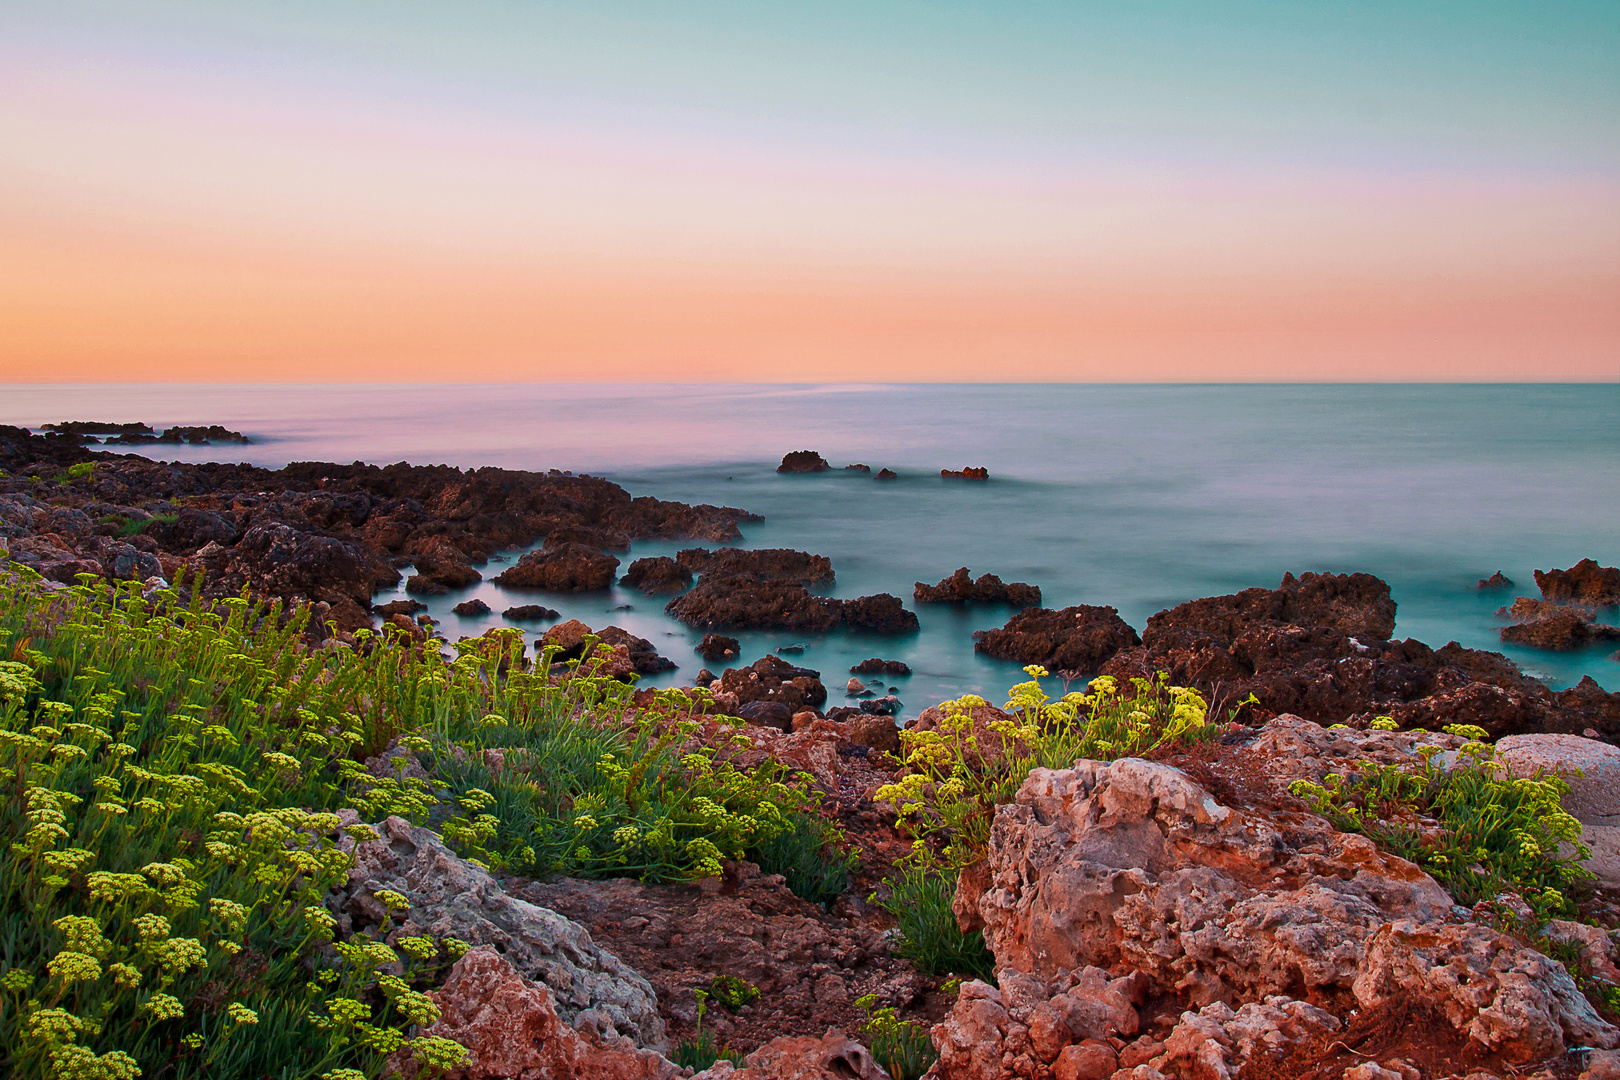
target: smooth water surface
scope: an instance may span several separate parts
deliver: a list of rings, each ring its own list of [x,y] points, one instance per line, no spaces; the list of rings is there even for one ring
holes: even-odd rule
[[[1608,566],[1620,561],[1620,385],[776,386],[613,385],[215,386],[10,386],[0,392],[0,422],[34,425],[69,419],[227,425],[255,438],[251,447],[143,448],[169,460],[244,460],[272,467],[302,459],[582,470],[613,479],[637,495],[738,506],[766,517],[744,528],[746,546],[800,548],[832,558],[839,597],[889,591],[909,601],[914,581],[935,582],[960,566],[1042,586],[1047,607],[1112,603],[1139,630],[1150,613],[1191,598],[1277,583],[1285,571],[1368,571],[1390,582],[1399,605],[1397,635],[1503,651],[1557,688],[1591,675],[1610,690],[1620,685],[1613,646],[1564,655],[1501,645],[1493,612],[1516,595],[1537,595],[1530,572],[1593,558]],[[976,657],[970,632],[1004,623],[1007,609],[922,606],[920,635],[898,639],[742,633],[746,661],[785,644],[805,647],[787,658],[822,671],[836,705],[849,666],[868,655],[908,661],[917,674],[894,682],[909,712],[969,690],[993,699],[1021,675],[1016,665]],[[650,639],[682,669],[653,683],[688,682],[702,664],[690,648],[700,636],[663,615],[663,601],[627,591],[567,596],[506,593],[488,582],[430,602],[448,637],[481,632],[511,603],[541,602],[597,627],[613,622]],[[815,448],[836,467],[832,473],[781,477],[773,471],[785,451]],[[1478,594],[1470,586],[1499,568],[1519,584],[1510,594]],[[476,594],[498,614],[462,620],[449,607]],[[837,468],[853,461],[896,470],[901,478],[887,483]],[[989,467],[988,483],[941,480],[940,468]],[[629,560],[692,545],[639,542]]]

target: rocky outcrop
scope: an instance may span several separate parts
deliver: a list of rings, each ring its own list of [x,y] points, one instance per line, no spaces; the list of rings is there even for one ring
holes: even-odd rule
[[[1620,568],[1601,566],[1588,557],[1567,570],[1534,571],[1535,580],[1544,598],[1551,601],[1601,607],[1620,605]]]
[[[885,660],[878,658],[869,658],[850,668],[851,674],[882,674],[899,677],[910,676],[913,670],[902,661]]]
[[[770,703],[780,705],[787,710],[786,719],[791,720],[792,714],[803,708],[817,708],[826,703],[827,693],[818,671],[793,665],[775,656],[767,655],[745,668],[724,670],[713,688],[734,695],[740,707],[755,703]]]
[[[886,635],[898,635],[918,632],[919,622],[915,613],[905,609],[899,597],[884,592],[875,595],[842,601],[842,614],[844,625],[851,630]]]
[[[692,571],[678,564],[675,559],[667,556],[640,559],[632,562],[622,580],[624,584],[649,595],[664,593],[679,593],[689,586],[693,579]]]
[[[539,605],[519,605],[507,608],[502,613],[503,617],[510,621],[538,621],[559,618],[561,614],[553,609]]]
[[[889,1080],[888,1075],[877,1063],[866,1048],[837,1031],[828,1030],[824,1036],[783,1036],[773,1040],[747,1056],[743,1068],[738,1069],[728,1060],[695,1075],[693,1080]]]
[[[1021,607],[1039,607],[1041,603],[1040,587],[1021,583],[1003,583],[997,575],[987,573],[973,580],[967,567],[961,567],[952,575],[932,587],[920,582],[915,583],[913,598],[916,603],[998,603]]]
[[[1184,773],[1163,763],[1126,759],[1031,771],[1012,804],[997,809],[983,870],[963,875],[955,907],[965,927],[980,926],[997,961],[1000,990],[965,988],[951,1016],[935,1030],[940,1080],[984,1080],[1036,1075],[1086,1039],[1131,1039],[1146,1012],[1182,1011],[1173,1032],[1123,1045],[1120,1063],[1182,1076],[1233,1077],[1258,1054],[1276,1054],[1338,1028],[1345,1019],[1312,1004],[1352,999],[1364,1011],[1398,1008],[1405,1017],[1438,1016],[1454,1037],[1519,1066],[1541,1061],[1569,1046],[1620,1046],[1620,1032],[1600,1019],[1562,966],[1454,908],[1450,896],[1414,865],[1309,816],[1275,810],[1278,793],[1258,792],[1242,809],[1222,804]],[[1418,744],[1455,745],[1451,736],[1329,731],[1289,717],[1245,751],[1285,782],[1320,767],[1346,769],[1339,748],[1355,761],[1381,753],[1414,759]]]
[[[713,578],[745,579],[762,582],[790,582],[805,586],[833,585],[835,578],[830,560],[824,556],[788,549],[752,549],[724,548],[712,550],[693,548],[679,551],[674,561],[689,574]]]
[[[989,479],[988,469],[981,467],[966,467],[958,470],[941,469],[940,474],[942,478],[951,478],[984,481]]]
[[[690,591],[667,604],[665,610],[678,620],[699,629],[748,629],[827,633],[842,627],[882,634],[913,633],[918,627],[915,614],[904,609],[899,598],[887,594],[844,600],[812,595],[805,587],[792,583],[704,575]]]
[[[887,468],[883,468],[876,474],[875,479],[880,481],[885,480],[893,480],[898,478],[898,474]]]
[[[424,539],[412,553],[413,564],[418,576],[425,580],[449,589],[465,588],[482,580],[480,572],[473,568],[465,554],[441,535]]]
[[[1556,651],[1570,651],[1606,641],[1620,641],[1620,627],[1597,623],[1589,611],[1576,608],[1568,608],[1522,623],[1516,623],[1502,628],[1498,634],[1503,642]]]
[[[456,615],[464,617],[477,617],[491,614],[491,608],[482,599],[474,598],[456,605],[452,610]]]
[[[1512,589],[1515,583],[1499,570],[1490,577],[1480,580],[1475,589],[1482,591],[1495,591]]]
[[[655,648],[650,642],[616,626],[608,626],[596,632],[579,620],[572,619],[549,628],[541,637],[540,648],[551,646],[558,650],[552,662],[558,665],[582,658],[585,653],[587,637],[595,636],[599,645],[604,645],[616,653],[622,651],[623,658],[628,664],[628,670],[644,675],[677,669],[677,665],[671,660],[658,654]],[[601,672],[619,678],[622,672],[611,664]]]
[[[566,592],[601,590],[611,586],[620,560],[595,548],[580,544],[565,543],[553,548],[545,548],[527,553],[514,565],[495,578],[495,583],[505,588]]]
[[[998,658],[1014,660],[1022,664],[1039,664],[1050,671],[1095,672],[1121,651],[1139,645],[1141,641],[1134,630],[1120,618],[1116,609],[1110,606],[1078,605],[1060,610],[1030,609],[1017,613],[1002,628],[974,633],[976,651]]]
[[[410,903],[388,940],[424,933],[494,948],[522,977],[546,984],[554,997],[556,1014],[572,1025],[586,1012],[601,1031],[612,1030],[643,1047],[664,1048],[665,1033],[653,989],[646,979],[596,944],[586,929],[555,912],[508,894],[488,872],[454,855],[433,832],[392,816],[373,826],[379,838],[357,843],[345,837],[343,845],[355,858],[346,889],[328,899],[344,935],[382,923],[387,910],[375,893],[385,889],[401,893]]]
[[[830,469],[829,463],[814,450],[801,450],[788,453],[783,458],[776,471],[783,474],[798,474],[824,472]]]
[[[705,635],[695,649],[703,659],[712,663],[717,663],[738,658],[740,654],[740,645],[737,639],[717,634],[710,633]]]
[[[559,1016],[552,989],[526,978],[495,948],[485,945],[473,948],[454,963],[442,987],[427,994],[440,1011],[440,1018],[421,1033],[425,1036],[454,1039],[470,1052],[467,1062],[442,1074],[447,1080],[509,1080],[513,1078],[573,1078],[597,1080],[672,1080],[681,1070],[656,1052],[637,1048],[630,1040],[597,1030],[592,1017],[581,1015],[572,1027]],[[392,1070],[412,1079],[420,1070],[409,1054],[402,1053],[389,1061]]]

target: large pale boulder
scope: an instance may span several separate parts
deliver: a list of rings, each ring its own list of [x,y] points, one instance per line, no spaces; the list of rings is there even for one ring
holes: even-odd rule
[[[1571,787],[1562,800],[1565,809],[1586,824],[1601,826],[1620,826],[1620,749],[1608,743],[1569,734],[1538,733],[1504,737],[1495,743],[1497,756],[1515,776],[1529,776],[1538,772],[1559,774]]]
[[[381,923],[386,910],[375,894],[384,889],[404,894],[410,905],[393,937],[426,934],[497,948],[519,975],[548,986],[557,1012],[566,1023],[575,1023],[583,1012],[643,1047],[663,1049],[667,1041],[654,990],[644,977],[597,944],[585,928],[555,912],[508,894],[490,873],[453,854],[436,834],[396,816],[373,825],[380,838],[357,844],[346,890],[330,902],[339,910],[341,928],[352,930]]]

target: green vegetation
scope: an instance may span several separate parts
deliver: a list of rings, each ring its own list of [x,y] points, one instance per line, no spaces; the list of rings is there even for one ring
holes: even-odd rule
[[[119,537],[127,538],[141,534],[157,523],[171,524],[178,520],[178,514],[166,513],[144,518],[123,517],[111,514],[103,516],[100,520],[101,524],[115,526]]]
[[[759,998],[760,992],[757,987],[736,976],[720,975],[713,979],[708,990],[708,996],[717,1001],[730,1012],[734,1013]]]
[[[944,720],[936,730],[900,732],[906,775],[876,791],[875,799],[893,804],[900,825],[914,834],[913,852],[902,860],[898,874],[886,880],[887,897],[878,901],[895,918],[902,939],[897,951],[928,972],[990,978],[994,962],[978,931],[963,935],[950,908],[960,870],[984,857],[996,806],[1010,802],[1033,768],[1067,768],[1080,758],[1108,760],[1151,753],[1213,737],[1217,730],[1206,722],[1208,705],[1195,690],[1171,685],[1163,672],[1155,680],[1135,679],[1125,688],[1109,676],[1092,680],[1087,693],[1070,693],[1054,701],[1040,687],[1043,667],[1026,667],[1031,680],[1012,687],[1005,708],[1012,719],[985,719],[987,701],[971,695],[941,704]]]
[[[0,827],[9,843],[0,853],[0,1075],[76,1080],[217,1077],[360,1079],[399,1049],[413,1053],[433,1076],[460,1060],[460,1046],[416,1034],[437,1016],[424,991],[436,986],[465,945],[419,937],[384,943],[406,899],[378,893],[391,918],[342,942],[321,899],[348,871],[336,810],[352,806],[368,821],[393,813],[436,827],[465,856],[520,871],[670,879],[718,873],[721,858],[766,857],[768,845],[793,833],[800,852],[843,839],[818,813],[806,782],[773,765],[739,769],[733,745],[679,752],[701,726],[683,694],[661,694],[654,709],[630,710],[631,687],[596,675],[599,658],[553,671],[549,658],[520,671],[518,633],[459,644],[454,661],[401,635],[356,634],[360,648],[311,649],[303,642],[308,614],[231,598],[215,609],[179,600],[184,583],[144,599],[136,582],[113,589],[87,576],[67,594],[45,593],[19,568],[0,584]],[[430,777],[370,776],[358,762],[392,745],[417,758]],[[790,884],[816,894],[825,880],[798,881]]]
[[[697,989],[698,1009],[697,1022],[693,1036],[679,1040],[672,1058],[676,1065],[700,1071],[707,1069],[721,1059],[726,1059],[741,1067],[744,1063],[744,1055],[720,1046],[715,1042],[712,1030],[704,1028],[703,1023],[707,1009],[708,992]]]
[[[859,1026],[875,1058],[893,1080],[918,1080],[937,1059],[939,1055],[932,1045],[927,1025],[916,1021],[899,1021],[893,1008],[874,1009],[876,995],[865,995],[854,1002],[866,1016]]]
[[[1459,759],[1445,769],[1435,763],[1436,748],[1422,748],[1420,763],[1401,767],[1362,762],[1351,775],[1329,774],[1320,785],[1300,779],[1289,788],[1340,829],[1364,834],[1386,849],[1418,864],[1467,906],[1509,890],[1520,893],[1541,919],[1574,913],[1570,890],[1593,877],[1581,864],[1591,854],[1580,842],[1581,824],[1561,807],[1561,797],[1570,786],[1554,774],[1514,779],[1494,757],[1494,750],[1481,740],[1486,733],[1475,727],[1457,726],[1446,730],[1473,739],[1461,748]],[[1439,824],[1424,829],[1423,818]],[[1567,854],[1560,850],[1561,841],[1570,844]]]

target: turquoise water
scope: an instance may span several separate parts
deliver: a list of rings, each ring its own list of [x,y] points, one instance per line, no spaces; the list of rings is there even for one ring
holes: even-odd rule
[[[167,460],[243,460],[274,467],[296,459],[564,468],[609,477],[638,495],[740,506],[767,519],[744,527],[746,546],[803,548],[832,558],[839,597],[889,591],[909,601],[913,581],[935,582],[960,566],[1042,586],[1047,606],[1112,603],[1138,630],[1153,612],[1191,598],[1276,583],[1285,571],[1368,571],[1390,582],[1399,605],[1397,635],[1503,651],[1556,688],[1590,675],[1610,690],[1620,688],[1613,647],[1559,655],[1501,645],[1492,612],[1515,595],[1535,595],[1531,569],[1568,566],[1584,557],[1620,563],[1620,385],[1546,386],[503,386],[7,386],[0,421],[32,425],[63,419],[225,424],[257,439],[250,447],[152,448]],[[831,690],[867,655],[908,661],[917,674],[894,682],[910,713],[941,698],[971,691],[994,697],[1021,675],[1016,665],[976,657],[969,634],[1006,621],[1006,609],[923,606],[919,635],[898,639],[742,634],[747,660],[782,645],[805,645],[794,661],[823,670]],[[699,636],[662,614],[662,602],[625,590],[585,596],[506,594],[488,582],[431,603],[448,636],[477,633],[500,619],[461,619],[448,608],[475,594],[496,609],[537,600],[597,627],[614,622],[650,639],[682,669],[653,683],[689,680],[702,664],[690,649]],[[828,474],[780,477],[773,470],[785,451],[816,448],[836,467]],[[1478,595],[1469,586],[1499,569],[1520,584],[1515,593]],[[854,461],[897,470],[901,479],[885,484],[835,468]],[[988,484],[940,480],[940,467],[988,466]],[[623,560],[672,552],[691,543],[644,543]]]

